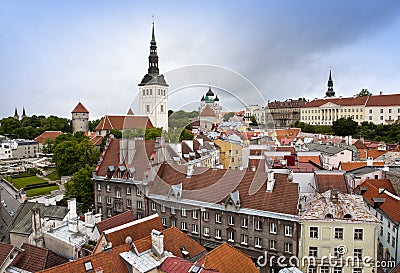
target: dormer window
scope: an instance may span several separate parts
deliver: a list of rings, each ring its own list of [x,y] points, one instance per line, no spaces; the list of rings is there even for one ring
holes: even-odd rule
[[[333,219],[333,214],[329,213],[325,215],[325,218]]]
[[[92,261],[88,261],[84,263],[85,271],[88,272],[93,270],[93,266],[91,262]]]
[[[342,217],[346,219],[350,219],[353,217],[349,214],[346,214]]]

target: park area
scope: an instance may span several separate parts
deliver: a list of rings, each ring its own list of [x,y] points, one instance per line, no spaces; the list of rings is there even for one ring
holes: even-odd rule
[[[24,189],[27,195],[27,197],[31,197],[36,196],[49,194],[50,192],[54,190],[58,190],[59,188],[56,184],[52,183],[49,183],[49,181],[39,177],[27,174],[18,174],[20,175],[16,175],[7,177],[7,180],[11,183],[12,183],[15,188],[19,190],[22,188]],[[51,181],[52,179],[47,178]]]

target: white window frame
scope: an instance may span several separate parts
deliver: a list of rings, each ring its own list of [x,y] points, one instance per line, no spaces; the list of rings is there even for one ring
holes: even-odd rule
[[[217,213],[215,215],[215,222],[217,223],[221,223],[222,218],[221,220],[221,214]]]
[[[277,234],[277,224],[274,222],[270,222],[269,229],[269,233],[272,234]]]
[[[293,235],[293,226],[287,225],[285,225],[285,236],[290,237],[294,236]]]

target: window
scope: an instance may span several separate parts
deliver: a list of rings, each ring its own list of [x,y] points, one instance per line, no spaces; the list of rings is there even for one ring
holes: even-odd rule
[[[209,236],[209,231],[210,231],[209,227],[203,227],[203,235],[205,236]]]
[[[228,241],[230,242],[234,242],[235,236],[234,237],[234,232],[232,231],[228,231]]]
[[[112,201],[111,199],[112,198],[108,196],[107,199],[107,204],[110,205]]]
[[[380,113],[383,113],[383,109],[380,109]]]
[[[353,268],[353,271],[351,272],[356,273],[362,273],[362,268]]]
[[[262,220],[256,220],[255,223],[255,230],[261,231],[262,229]]]
[[[176,227],[176,220],[174,219],[169,220],[171,221],[171,227]]]
[[[160,107],[160,112],[163,113],[164,111],[164,105],[161,104]]]
[[[276,234],[277,232],[277,227],[275,222],[270,222],[270,224],[269,233]]]
[[[108,208],[107,211],[107,216],[110,217],[112,216],[112,213],[110,208]]]
[[[247,217],[243,217],[241,220],[241,227],[243,228],[247,228],[248,226],[248,218]]]
[[[291,237],[293,234],[293,227],[291,226],[285,226],[285,236]]]
[[[149,113],[150,111],[150,105],[147,104],[146,107],[146,113]]]
[[[369,120],[372,120],[372,116],[369,116]]]
[[[363,229],[354,229],[354,240],[363,240]]]
[[[380,116],[380,120],[383,120],[383,116]]]
[[[187,227],[187,226],[186,222],[181,222],[181,230],[182,230],[186,231]]]
[[[163,226],[164,226],[168,225],[166,223],[166,218],[164,217],[161,218]]]
[[[382,237],[383,233],[383,227],[381,225],[380,230],[380,234]]]
[[[255,237],[255,247],[258,248],[262,248],[262,238],[258,237]]]
[[[246,234],[241,234],[241,244],[246,245],[248,245],[248,235]]]
[[[354,249],[354,257],[359,259],[360,262],[362,259],[362,249]]]
[[[221,223],[221,215],[217,213],[215,215],[215,222],[217,223]]]
[[[221,239],[221,230],[220,229],[216,229],[215,232],[215,238],[217,239]]]
[[[318,239],[318,227],[310,227],[309,233],[309,237],[311,238],[315,238]]]
[[[317,269],[316,266],[310,265],[308,267],[308,273],[317,273]]]
[[[165,205],[161,204],[161,212],[166,212],[166,208]]]
[[[203,213],[203,218],[205,221],[209,221],[209,212],[205,211]]]
[[[314,247],[310,246],[309,249],[309,256],[312,257],[317,257],[318,255],[318,247]]]
[[[102,197],[103,196],[99,195],[97,197],[97,202],[100,203],[102,202]]]
[[[102,207],[98,207],[98,213],[101,214],[102,214]]]
[[[343,240],[343,228],[335,228],[334,231],[335,232],[334,237],[336,239]]]
[[[88,261],[84,263],[85,268],[86,272],[91,271],[93,270],[93,266],[91,262],[92,261]]]
[[[107,184],[106,187],[106,191],[109,192],[111,191],[110,185]]]
[[[171,214],[176,214],[175,208],[173,207],[171,207]]]
[[[132,205],[132,201],[129,199],[126,200],[127,206],[129,209]]]
[[[387,222],[387,226],[390,230],[391,225],[390,221]]]
[[[329,273],[329,267],[327,266],[321,266],[320,271],[320,273]]]
[[[143,217],[142,213],[140,212],[138,212],[137,215],[137,219],[142,219]]]
[[[137,209],[142,209],[142,201],[137,201]]]
[[[129,187],[126,188],[126,193],[127,195],[131,195],[131,188]]]
[[[198,217],[198,211],[197,210],[193,210],[192,213],[192,217],[193,219],[197,219]]]
[[[181,210],[181,216],[186,217],[187,215],[186,210],[187,209],[183,208]]]
[[[275,250],[276,248],[276,241],[274,240],[270,240],[269,243],[270,249],[271,249]]]
[[[100,191],[101,191],[101,184],[99,183],[97,183],[97,190]]]
[[[342,267],[334,267],[333,273],[342,273]]]
[[[387,236],[387,243],[390,243],[390,233],[388,231]]]
[[[137,196],[141,196],[141,190],[138,186],[137,189]]]
[[[392,113],[392,109],[388,109],[388,112],[391,113]]]
[[[293,247],[292,243],[286,242],[285,243],[285,252],[290,253],[292,253],[293,249]]]
[[[198,225],[196,224],[192,224],[192,233],[197,234],[198,234]]]
[[[392,247],[395,247],[395,238],[396,237],[392,236],[392,244],[391,242]]]
[[[339,258],[343,256],[343,254],[340,249],[340,252],[338,247],[335,247],[333,253],[334,253],[334,257],[337,258]]]
[[[157,207],[157,203],[153,201],[151,204],[151,207],[153,211],[156,211]]]
[[[234,224],[234,216],[230,215],[228,215],[228,225],[229,225],[233,226]]]
[[[121,193],[119,189],[117,189],[116,192],[116,196],[117,198],[121,198]]]

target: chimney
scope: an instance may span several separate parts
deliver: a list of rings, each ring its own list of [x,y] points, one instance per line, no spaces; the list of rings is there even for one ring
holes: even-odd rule
[[[69,212],[68,217],[68,225],[69,231],[77,233],[78,231],[78,217],[76,211],[76,199],[74,198],[70,198],[72,199],[68,200],[68,208]]]
[[[338,192],[336,188],[332,188],[331,191],[331,202],[335,204],[338,204]]]
[[[194,169],[194,165],[190,164],[191,165],[187,165],[187,178],[189,178],[193,175]]]
[[[151,233],[152,245],[152,249],[153,253],[159,257],[159,258],[163,257],[164,253],[164,236],[161,232],[154,229],[153,229]]]
[[[383,93],[384,92],[380,91],[380,95],[383,95]]]
[[[135,138],[133,137],[123,137],[121,141],[120,142],[120,162],[124,162],[126,160],[129,165],[132,161],[136,152],[136,147]]]
[[[32,244],[39,247],[43,247],[43,233],[42,224],[40,216],[40,209],[38,208],[33,208],[32,211],[32,220],[33,240]]]
[[[254,172],[256,171],[256,166],[251,166],[251,171]]]
[[[368,157],[367,160],[367,166],[373,166],[373,158],[372,157]]]
[[[266,191],[268,192],[272,192],[274,187],[275,181],[274,176],[274,172],[272,171],[270,172],[268,172],[267,188]]]
[[[360,136],[360,140],[364,145],[364,136]]]

